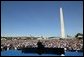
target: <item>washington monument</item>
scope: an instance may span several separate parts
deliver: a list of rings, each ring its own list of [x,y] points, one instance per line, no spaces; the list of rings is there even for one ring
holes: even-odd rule
[[[63,13],[62,8],[60,8],[60,15],[61,27],[61,38],[65,38],[65,34],[64,25]]]

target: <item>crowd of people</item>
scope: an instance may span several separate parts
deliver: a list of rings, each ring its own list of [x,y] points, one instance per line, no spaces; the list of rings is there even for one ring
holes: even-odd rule
[[[68,50],[83,50],[83,39],[78,40],[80,39],[48,39],[46,40],[40,40],[46,49],[47,48],[66,48]],[[9,46],[14,47],[18,47],[16,48],[20,47],[18,48],[23,47],[31,47],[32,48],[37,47],[37,44],[38,40],[26,40],[18,39],[20,40],[14,39],[16,40],[7,40],[1,41],[1,48],[6,47],[4,46],[11,47]]]

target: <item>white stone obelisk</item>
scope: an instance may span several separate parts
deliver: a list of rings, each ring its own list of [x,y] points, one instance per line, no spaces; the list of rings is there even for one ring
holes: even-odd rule
[[[61,27],[61,38],[65,38],[65,34],[64,25],[63,13],[62,8],[60,8],[60,15]]]

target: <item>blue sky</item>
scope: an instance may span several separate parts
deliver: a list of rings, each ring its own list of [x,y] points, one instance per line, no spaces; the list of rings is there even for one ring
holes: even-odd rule
[[[30,36],[28,35],[37,36],[59,36],[61,35],[60,30],[61,32],[60,26],[61,28],[60,23],[60,7],[64,8],[63,9],[65,29],[65,33],[67,36],[67,34],[71,36],[74,36],[75,34],[81,32],[79,33],[83,33],[83,2],[81,1],[1,1],[1,35],[4,36]]]

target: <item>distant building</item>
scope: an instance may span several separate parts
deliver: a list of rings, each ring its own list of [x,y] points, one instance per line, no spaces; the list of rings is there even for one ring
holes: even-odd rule
[[[38,39],[39,40],[43,38],[40,37],[36,39]]]
[[[81,33],[77,33],[75,37],[78,38],[83,38],[83,34]]]
[[[1,40],[7,40],[5,38],[1,38]]]

